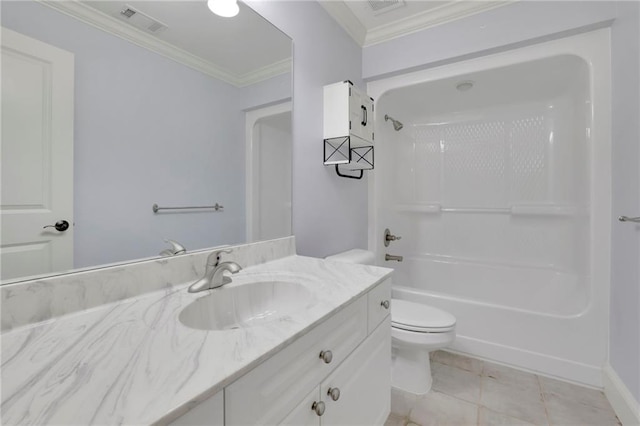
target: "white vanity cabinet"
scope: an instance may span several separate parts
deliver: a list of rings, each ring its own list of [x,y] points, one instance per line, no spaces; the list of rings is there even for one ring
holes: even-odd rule
[[[391,330],[390,317],[388,316],[378,327],[356,350],[353,354],[334,371],[320,386],[320,394],[325,404],[325,412],[321,418],[321,425],[325,426],[336,425],[383,425],[390,411],[390,390],[391,370],[390,365],[391,343]]]
[[[389,317],[332,373],[316,388],[306,396],[280,424],[291,426],[300,426],[383,425],[390,411],[390,374],[391,332],[390,317]]]
[[[225,425],[264,425],[269,424],[308,425],[334,425],[355,424],[370,425],[383,424],[390,410],[390,374],[391,346],[389,310],[383,304],[390,294],[390,280],[386,280],[315,328],[292,344],[225,388]],[[377,326],[374,330],[367,331],[372,316]]]
[[[201,426],[205,425],[212,426],[224,426],[224,404],[223,391],[220,391],[205,401],[199,404],[170,424],[170,426]]]

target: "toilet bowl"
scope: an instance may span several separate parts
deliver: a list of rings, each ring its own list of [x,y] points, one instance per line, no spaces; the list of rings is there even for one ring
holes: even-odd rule
[[[451,345],[455,338],[455,331],[456,319],[452,314],[437,308],[414,302],[396,299],[392,299],[391,303],[392,369],[392,387],[412,394],[423,395],[431,389],[432,379],[429,352]],[[367,250],[354,249],[349,251],[326,257],[327,260],[339,261],[351,263],[374,264],[375,254]]]
[[[405,392],[420,395],[427,393],[432,387],[432,379],[429,355],[431,351],[446,347],[454,341],[456,320],[454,316],[447,312],[430,306],[404,300],[392,299],[391,307],[392,343],[392,386]]]

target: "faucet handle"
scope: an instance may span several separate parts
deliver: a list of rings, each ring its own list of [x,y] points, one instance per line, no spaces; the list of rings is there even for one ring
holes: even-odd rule
[[[186,253],[186,248],[180,244],[173,240],[168,239],[164,239],[164,242],[170,244],[172,248],[168,248],[160,252],[159,255],[164,256],[173,256]]]
[[[232,252],[232,249],[218,249],[220,250],[215,250],[211,252],[207,259],[207,265],[216,266],[220,263],[222,253],[227,253],[227,254]]]

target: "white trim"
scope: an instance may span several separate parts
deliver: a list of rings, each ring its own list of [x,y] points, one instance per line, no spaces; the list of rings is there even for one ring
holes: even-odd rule
[[[288,58],[265,66],[243,75],[239,79],[239,86],[242,87],[260,82],[282,74],[291,73],[293,63],[292,58]]]
[[[619,419],[624,426],[636,426],[640,425],[640,402],[636,401],[632,394],[609,363],[607,362],[603,369],[604,392]]]
[[[254,137],[253,132],[256,122],[263,118],[286,112],[292,112],[292,101],[285,102],[249,111],[245,113],[245,185],[245,219],[246,241],[250,243],[255,241],[253,234],[254,230],[253,223],[253,200],[254,196],[253,189],[253,182],[254,152],[253,145]]]
[[[116,36],[215,78],[237,87],[242,87],[262,81],[291,71],[292,59],[286,59],[264,67],[241,76],[236,76],[218,65],[212,62],[157,38],[104,13],[84,4],[77,0],[65,1],[54,1],[36,0],[41,4],[65,14],[101,30]]]
[[[473,1],[469,2],[451,1],[441,6],[401,19],[392,22],[368,29],[363,24],[344,1],[330,0],[319,0],[320,4],[328,13],[361,47],[365,47],[384,42],[442,24],[513,3],[518,0]]]

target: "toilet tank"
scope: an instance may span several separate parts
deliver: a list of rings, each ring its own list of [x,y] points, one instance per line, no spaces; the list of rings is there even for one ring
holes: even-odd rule
[[[360,249],[352,249],[347,251],[342,252],[332,255],[326,257],[325,259],[331,261],[336,261],[348,263],[352,263],[370,265],[375,265],[375,254],[371,251]]]

